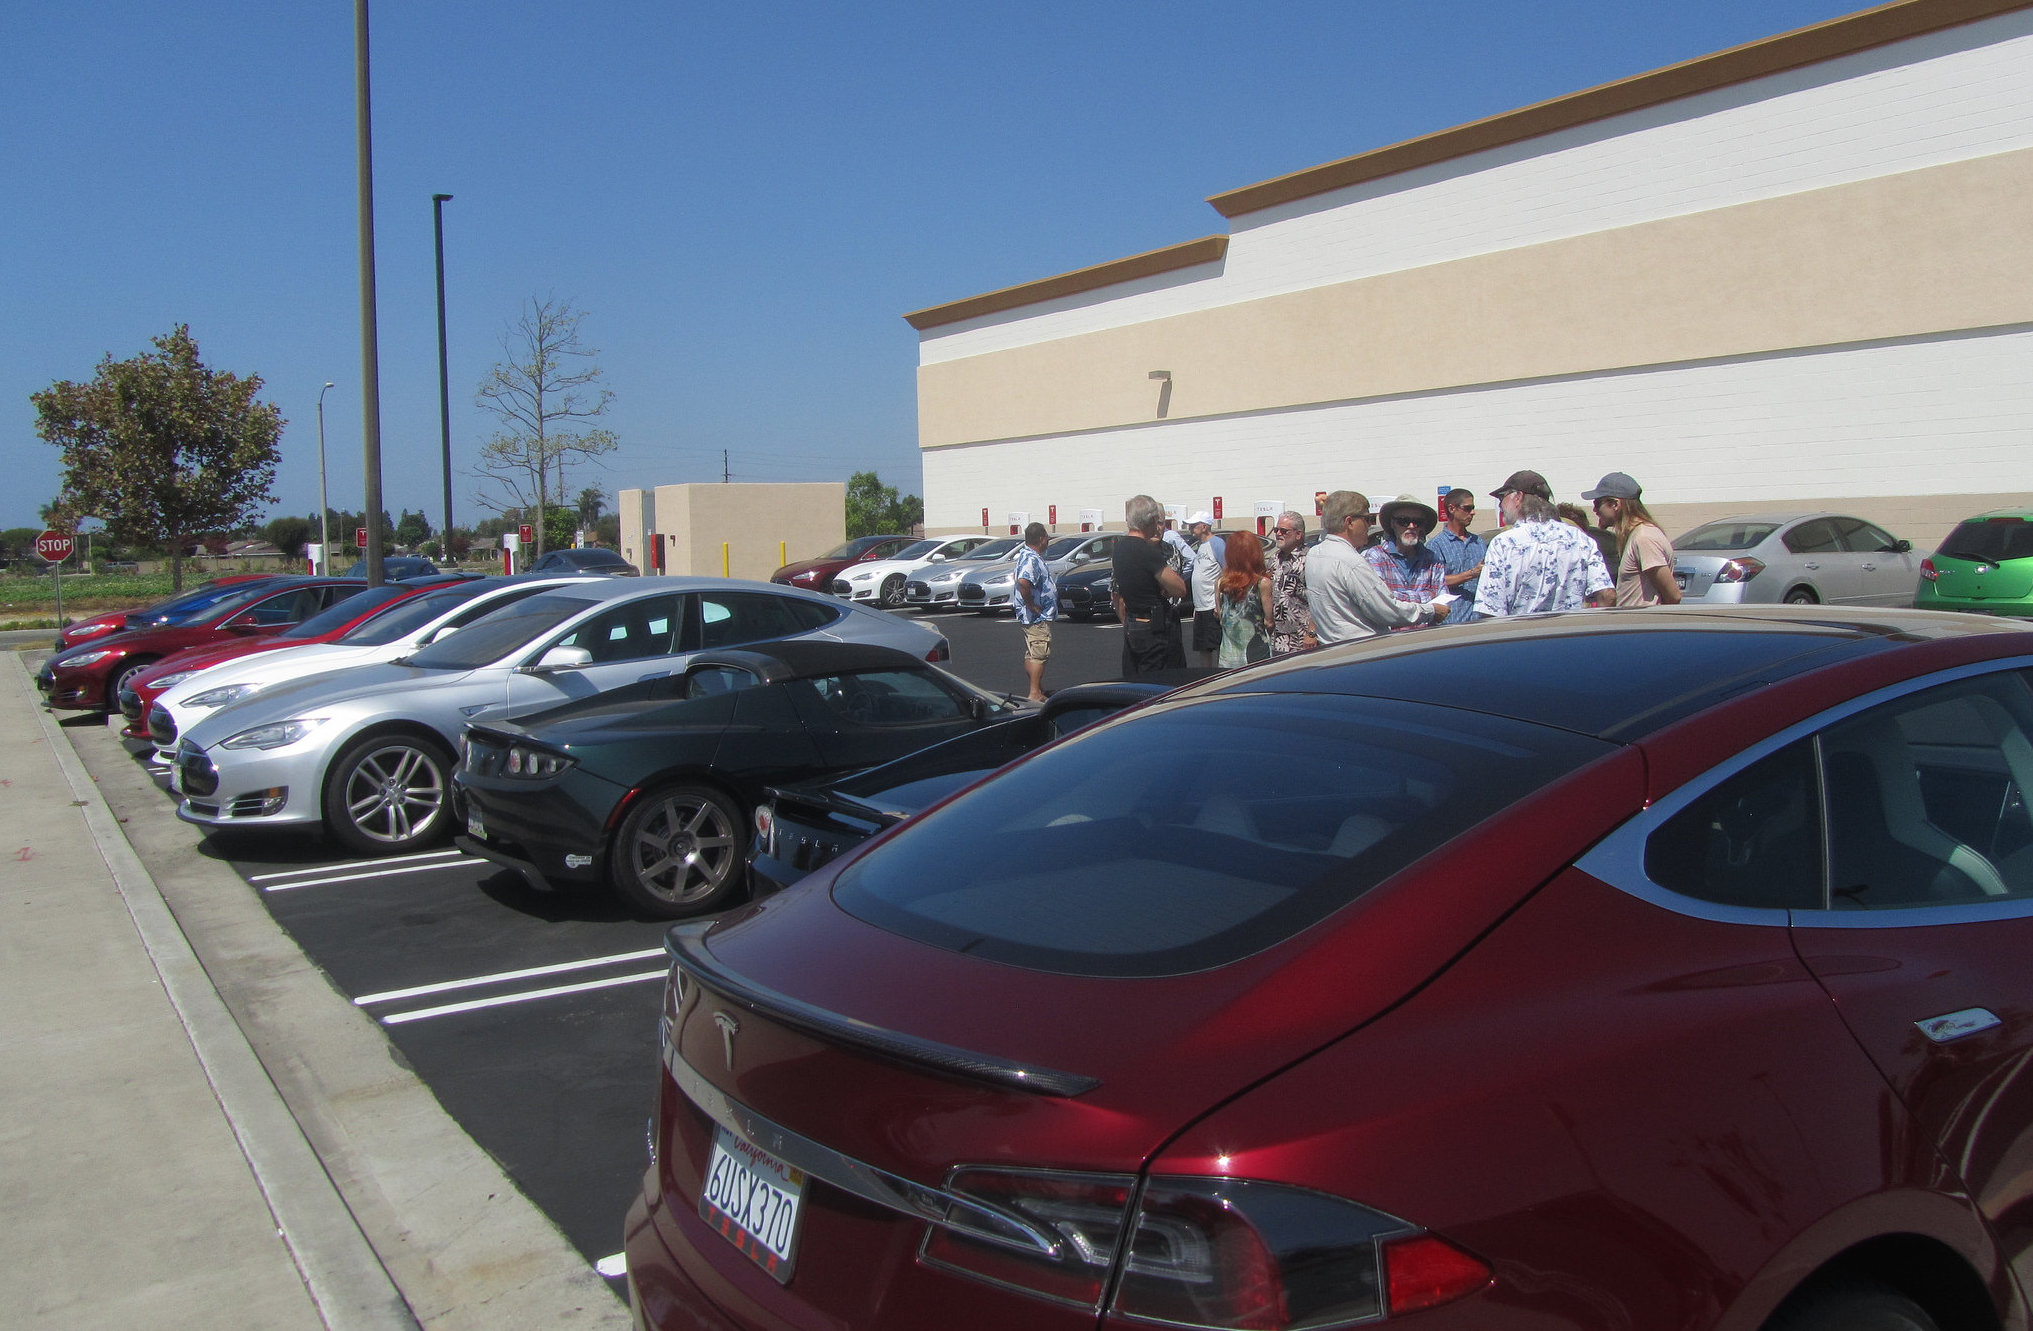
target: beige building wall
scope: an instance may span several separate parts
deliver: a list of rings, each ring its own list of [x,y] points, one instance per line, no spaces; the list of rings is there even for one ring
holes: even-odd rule
[[[815,557],[845,541],[845,483],[787,484],[684,484],[659,486],[652,490],[624,490],[621,495],[623,554],[646,575],[654,571],[650,552],[652,540],[662,543],[664,573],[765,580],[784,563]]]
[[[1150,422],[1195,418],[2033,322],[2033,150],[2017,151],[1515,249],[919,367],[920,443],[926,449]],[[1150,379],[1153,370],[1170,371],[1168,384]]]

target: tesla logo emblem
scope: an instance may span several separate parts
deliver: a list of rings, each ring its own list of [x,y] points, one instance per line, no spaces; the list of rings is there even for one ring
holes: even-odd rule
[[[714,1022],[721,1032],[723,1047],[728,1072],[734,1071],[734,1040],[740,1028],[738,1020],[726,1011],[715,1012]]]

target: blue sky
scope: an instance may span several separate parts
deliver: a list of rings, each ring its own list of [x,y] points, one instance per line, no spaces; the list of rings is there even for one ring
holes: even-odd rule
[[[374,9],[372,41],[384,496],[388,509],[441,510],[431,193],[454,194],[445,211],[456,519],[480,517],[465,469],[490,427],[472,398],[519,306],[535,294],[572,300],[616,396],[608,419],[623,447],[571,484],[619,488],[720,478],[723,448],[739,480],[841,479],[864,468],[917,492],[912,310],[1224,230],[1206,195],[1852,11],[1839,0],[1295,0],[1291,3],[954,3],[541,4],[520,0],[411,0]],[[317,498],[315,400],[324,381],[331,503],[357,509],[363,492],[351,3],[83,1],[11,7],[0,89],[10,187],[0,265],[7,317],[0,324],[0,526],[30,525],[58,487],[57,451],[35,437],[29,394],[188,322],[211,366],[260,376],[288,421],[273,513],[311,513]]]

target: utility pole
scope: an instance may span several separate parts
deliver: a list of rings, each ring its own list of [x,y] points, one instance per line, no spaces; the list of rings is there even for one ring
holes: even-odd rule
[[[447,349],[442,204],[452,199],[452,195],[435,193],[432,197],[436,254],[437,308],[440,373],[441,435],[443,466],[443,526],[440,543],[442,562],[449,566],[451,562],[451,533],[453,521],[451,450],[449,427],[448,362]]]
[[[365,574],[368,587],[383,583],[383,547],[378,518],[383,508],[378,380],[378,345],[373,217],[368,0],[355,0],[356,72],[356,118],[360,267],[363,413],[363,439],[367,541]]]

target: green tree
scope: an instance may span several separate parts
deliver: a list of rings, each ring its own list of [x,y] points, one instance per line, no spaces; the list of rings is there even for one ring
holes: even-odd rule
[[[295,558],[301,557],[306,546],[317,541],[319,533],[317,525],[308,517],[282,516],[269,521],[261,530],[261,537],[288,556]]]
[[[595,486],[580,489],[576,503],[577,518],[579,528],[589,530],[595,529],[606,508],[606,497],[603,491]]]
[[[923,507],[921,498],[915,495],[899,496],[895,487],[882,485],[877,472],[855,472],[849,479],[846,489],[846,533],[849,538],[871,535],[909,532],[922,518]]]
[[[501,338],[507,358],[494,366],[477,391],[476,404],[495,416],[501,427],[481,449],[475,471],[485,487],[477,497],[483,505],[501,512],[513,507],[543,512],[564,503],[566,467],[610,452],[619,445],[613,432],[590,424],[606,412],[614,394],[601,382],[604,372],[595,359],[599,351],[582,343],[578,329],[586,316],[567,301],[533,298]],[[537,524],[537,555],[547,547],[549,521]]]
[[[170,551],[173,588],[181,589],[183,553],[202,532],[245,527],[269,504],[278,457],[277,441],[285,422],[277,408],[256,399],[263,379],[214,371],[204,365],[187,325],[152,340],[156,350],[118,363],[108,353],[89,382],[60,381],[33,396],[39,436],[62,451],[62,507],[72,513],[102,516],[113,539],[131,543],[164,543]]]
[[[570,508],[554,507],[545,510],[543,523],[537,529],[539,540],[536,554],[541,554],[545,549],[566,548],[573,544],[578,529],[577,514]]]
[[[394,529],[394,543],[414,549],[429,539],[434,532],[426,516],[420,511],[413,513],[404,509]]]

